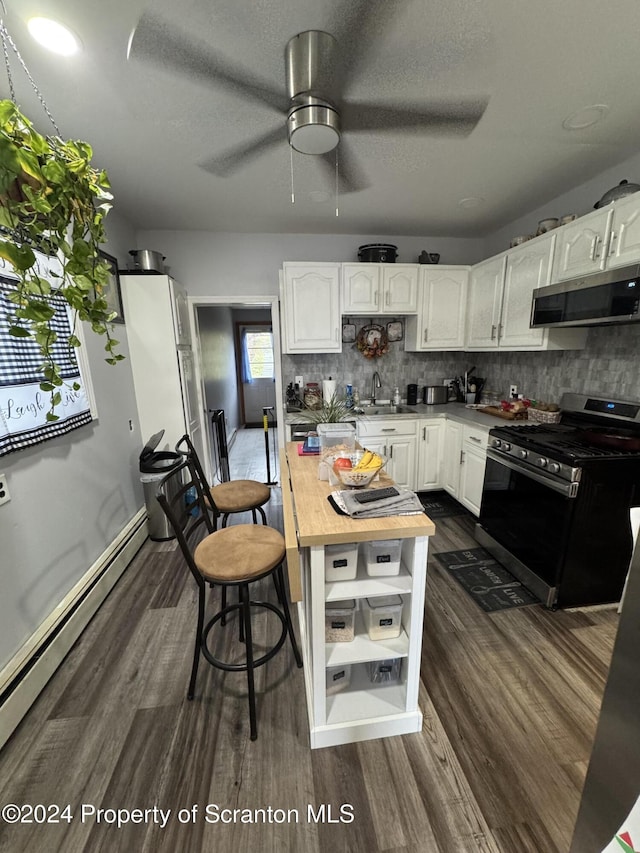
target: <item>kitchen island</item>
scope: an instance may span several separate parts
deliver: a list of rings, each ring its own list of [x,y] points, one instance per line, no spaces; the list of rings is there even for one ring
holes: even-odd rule
[[[297,602],[304,667],[311,747],[315,748],[420,731],[423,719],[418,702],[428,539],[435,531],[435,525],[425,514],[368,519],[355,519],[337,514],[327,498],[335,487],[318,479],[318,457],[299,457],[297,443],[289,443],[281,453],[283,511],[291,601]],[[402,600],[401,635],[391,639],[371,639],[364,622],[364,598],[373,601],[395,595]],[[354,639],[347,642],[325,642],[325,605],[355,599],[356,605]],[[400,551],[400,568],[397,574],[369,576],[367,570],[366,543],[395,541]],[[358,548],[358,565],[355,579],[327,580],[325,569],[327,550],[335,547]],[[332,674],[341,675],[348,672],[345,689],[337,691],[331,688]],[[381,474],[379,486],[392,485],[390,479]],[[382,681],[371,681],[381,670],[383,675]],[[394,671],[389,680],[384,680],[389,667]]]

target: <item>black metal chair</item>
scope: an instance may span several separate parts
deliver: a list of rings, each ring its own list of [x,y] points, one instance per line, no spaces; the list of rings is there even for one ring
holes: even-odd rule
[[[203,467],[191,440],[188,434],[185,434],[176,445],[175,451],[193,460],[201,480],[206,485],[217,525],[217,518],[221,518],[221,526],[226,528],[229,515],[251,511],[254,523],[257,523],[257,513],[259,513],[263,524],[267,524],[266,514],[262,508],[269,500],[271,494],[269,486],[254,480],[241,479],[224,482],[214,486],[209,486]]]
[[[210,510],[208,496],[193,458],[188,458],[160,481],[156,496],[172,527],[186,563],[198,586],[198,615],[192,667],[187,697],[193,699],[199,663],[201,655],[213,666],[226,671],[246,671],[247,677],[251,740],[257,739],[257,729],[254,682],[254,669],[268,662],[282,648],[288,634],[298,668],[303,665],[292,625],[282,568],[285,552],[284,539],[280,532],[266,525],[242,524],[216,530]],[[234,610],[239,612],[245,648],[245,663],[229,663],[216,658],[209,649],[207,642],[212,628]],[[258,658],[254,657],[251,622],[252,608],[264,608],[276,614],[282,625],[281,633],[274,646]],[[212,584],[221,585],[223,594],[228,587],[237,587],[238,603],[227,605],[225,595],[221,609],[205,622],[206,588]],[[272,575],[280,607],[269,602],[251,600],[250,584]]]

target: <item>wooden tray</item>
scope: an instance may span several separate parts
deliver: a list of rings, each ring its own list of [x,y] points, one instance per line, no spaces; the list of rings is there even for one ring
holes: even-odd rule
[[[477,411],[507,420],[527,420],[527,411],[517,412],[517,413],[505,411],[498,407],[488,406],[478,409]]]

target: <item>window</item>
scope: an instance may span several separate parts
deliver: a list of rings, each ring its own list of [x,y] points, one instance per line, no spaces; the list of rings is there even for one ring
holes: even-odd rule
[[[245,336],[245,344],[249,370],[250,380],[261,379],[274,379],[274,374],[273,336],[270,331],[266,332],[246,331]]]

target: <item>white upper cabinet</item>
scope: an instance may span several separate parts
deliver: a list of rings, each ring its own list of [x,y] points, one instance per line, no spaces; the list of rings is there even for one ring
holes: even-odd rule
[[[559,233],[553,269],[553,282],[640,262],[640,193],[635,193],[578,219],[562,228]]]
[[[478,265],[471,270],[467,331],[467,350],[519,350],[580,349],[584,347],[587,333],[585,329],[530,329],[531,306],[533,289],[549,285],[556,234],[550,233],[520,246]]]
[[[557,281],[572,278],[576,276],[595,273],[605,268],[606,260],[606,247],[613,211],[613,207],[606,207],[586,215],[562,227],[557,236],[557,243],[553,265],[552,280]]]
[[[467,309],[467,349],[498,349],[498,330],[500,319],[506,257],[503,253],[471,268],[469,282],[469,295]]]
[[[416,316],[407,317],[405,351],[444,350],[462,350],[465,346],[465,325],[467,306],[468,267],[455,267],[424,265],[419,272],[418,295],[418,312]]]
[[[282,281],[283,351],[288,353],[321,352],[342,352],[341,331],[340,263],[284,263]]]
[[[356,315],[387,314],[395,315],[417,313],[418,265],[400,264],[353,263],[342,266],[343,313]]]

